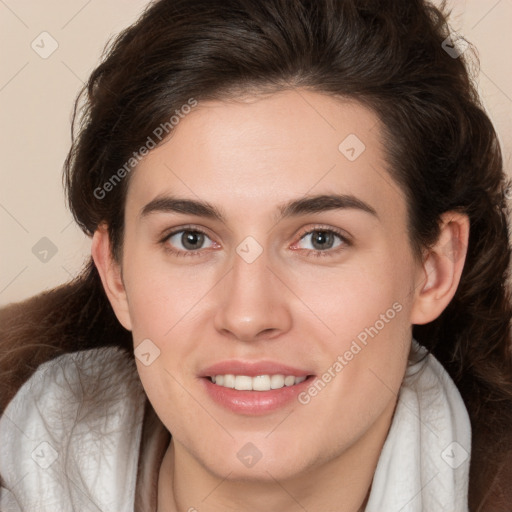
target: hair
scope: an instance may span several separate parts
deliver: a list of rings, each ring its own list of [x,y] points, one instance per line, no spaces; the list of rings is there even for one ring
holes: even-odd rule
[[[191,101],[224,100],[250,93],[263,94],[299,88],[356,101],[372,109],[380,118],[389,173],[406,194],[410,244],[418,258],[436,241],[441,213],[454,210],[469,215],[470,233],[466,261],[458,289],[451,303],[433,323],[413,327],[413,336],[441,362],[458,386],[470,415],[473,440],[469,490],[470,510],[482,510],[495,480],[511,453],[512,402],[511,299],[507,284],[510,260],[505,179],[499,142],[494,129],[481,104],[470,74],[469,51],[455,59],[443,49],[443,42],[450,34],[444,4],[440,9],[421,0],[162,0],[150,4],[138,21],[113,40],[76,101],[73,118],[73,142],[65,163],[64,179],[69,205],[78,225],[90,237],[102,222],[107,224],[114,259],[122,260],[125,197],[131,179],[128,171],[101,199],[97,192],[174,113]],[[95,266],[90,260],[76,280],[22,303],[8,306],[1,314],[5,323],[0,343],[2,380],[8,382],[8,399],[41,362],[65,352],[114,344],[131,351],[132,335],[119,324],[108,301]],[[504,488],[495,487],[493,499],[498,503]]]

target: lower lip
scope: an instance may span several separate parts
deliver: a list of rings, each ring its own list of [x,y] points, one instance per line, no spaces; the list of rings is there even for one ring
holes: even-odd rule
[[[253,416],[265,414],[276,410],[292,402],[303,391],[309,386],[314,378],[314,376],[310,376],[301,383],[290,386],[284,386],[283,388],[266,391],[240,391],[235,389],[217,385],[211,382],[210,378],[202,378],[207,392],[215,402],[233,412]]]

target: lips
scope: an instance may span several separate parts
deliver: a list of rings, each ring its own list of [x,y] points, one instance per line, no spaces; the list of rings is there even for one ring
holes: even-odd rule
[[[280,374],[285,376],[306,377],[313,372],[300,368],[294,367],[271,361],[256,361],[252,362],[246,361],[232,360],[230,361],[224,361],[211,365],[200,372],[200,377],[211,377],[217,375],[224,375],[228,374],[249,376],[254,377],[262,375],[273,375]]]
[[[217,404],[234,413],[253,416],[266,414],[293,403],[293,399],[310,384],[315,377],[312,372],[298,367],[294,367],[271,361],[248,362],[233,360],[216,363],[201,371],[200,377],[207,395]],[[267,380],[276,384],[269,386],[265,384]],[[226,376],[229,376],[228,385],[226,383]],[[253,385],[261,380],[261,385]],[[281,380],[287,383],[280,386]]]

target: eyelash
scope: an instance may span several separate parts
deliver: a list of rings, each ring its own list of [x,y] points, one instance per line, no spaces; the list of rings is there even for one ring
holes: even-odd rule
[[[319,232],[333,234],[341,240],[342,245],[334,249],[328,249],[323,251],[311,249],[302,249],[300,250],[305,251],[308,257],[330,257],[337,254],[342,250],[353,245],[347,237],[347,236],[337,229],[320,226],[315,226],[314,228],[303,231],[299,237],[299,241],[303,239],[306,236],[318,231]],[[164,247],[165,251],[170,253],[175,256],[179,257],[200,256],[204,251],[204,249],[200,249],[192,251],[175,250],[168,242],[171,237],[176,234],[189,231],[190,232],[199,233],[209,237],[207,233],[198,227],[192,226],[184,226],[165,235],[159,242]]]

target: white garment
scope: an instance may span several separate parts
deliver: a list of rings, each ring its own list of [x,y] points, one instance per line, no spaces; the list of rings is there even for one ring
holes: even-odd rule
[[[468,489],[471,443],[471,427],[469,417],[460,393],[442,365],[430,354],[423,358],[427,351],[413,340],[410,360],[413,364],[408,366],[400,391],[392,423],[378,462],[365,512],[468,512]]]
[[[56,512],[73,510],[78,512],[133,512],[134,498],[145,398],[132,357],[119,349],[111,347],[67,354],[41,365],[15,396],[0,419],[0,474],[6,488],[0,488],[0,511],[5,512]],[[380,457],[365,512],[467,512],[467,494],[471,430],[468,416],[460,394],[446,372],[433,356],[428,355],[425,359],[410,366],[403,381],[391,427]],[[415,351],[422,351],[414,340]]]
[[[10,402],[0,420],[0,474],[7,488],[0,490],[0,511],[5,512],[133,512],[136,476],[145,400],[145,396],[132,357],[118,348],[102,348],[67,354],[41,365]]]

